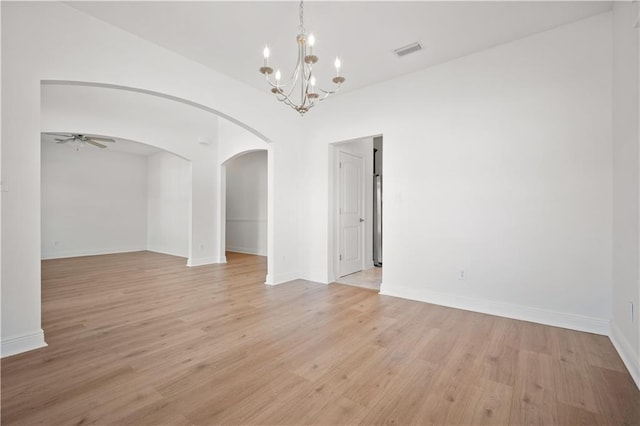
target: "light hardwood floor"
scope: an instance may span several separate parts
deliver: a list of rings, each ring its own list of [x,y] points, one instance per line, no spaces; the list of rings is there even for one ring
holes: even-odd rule
[[[337,284],[327,286],[302,280],[273,287],[262,285],[265,275],[265,258],[229,253],[229,264],[186,268],[184,259],[146,252],[43,261],[43,323],[48,347],[2,360],[2,424],[174,424],[548,424],[640,424],[640,394],[607,337],[382,296],[368,290]]]

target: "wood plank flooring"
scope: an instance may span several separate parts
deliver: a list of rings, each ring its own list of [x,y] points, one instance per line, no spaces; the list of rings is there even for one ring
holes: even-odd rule
[[[43,326],[49,347],[2,359],[2,424],[37,425],[133,424],[137,425],[230,424],[544,424],[640,424],[640,394],[607,337],[377,295],[375,291],[335,284],[328,286],[301,280],[273,287],[264,286],[265,258],[229,253],[229,264],[186,268],[184,259],[148,252],[133,253],[42,261]]]

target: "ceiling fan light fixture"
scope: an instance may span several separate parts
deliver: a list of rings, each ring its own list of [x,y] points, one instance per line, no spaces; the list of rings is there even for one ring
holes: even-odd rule
[[[82,134],[75,134],[71,133],[67,134],[61,133],[44,133],[44,134],[61,137],[64,137],[65,139],[54,138],[57,144],[65,144],[71,142],[76,147],[76,151],[79,151],[79,149],[89,144],[99,148],[106,148],[108,147],[101,142],[106,142],[115,143],[115,140],[108,138],[88,135]]]

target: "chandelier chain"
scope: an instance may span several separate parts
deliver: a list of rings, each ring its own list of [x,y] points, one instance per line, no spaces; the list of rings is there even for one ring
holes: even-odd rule
[[[300,18],[299,30],[301,34],[304,34],[305,32],[303,17],[304,13],[304,5],[302,0],[300,1],[299,10],[299,20]]]
[[[335,85],[332,90],[326,90],[316,85],[316,77],[312,67],[318,62],[318,56],[314,54],[313,47],[315,43],[315,38],[312,33],[307,36],[304,24],[304,2],[301,0],[299,4],[299,32],[296,38],[298,55],[296,65],[289,80],[283,80],[281,71],[269,65],[270,49],[266,45],[263,52],[264,59],[263,66],[259,68],[259,72],[263,74],[277,100],[284,103],[303,115],[311,108],[337,91],[346,80],[340,74],[341,63],[338,57],[335,61],[336,74],[331,80]],[[299,98],[294,94],[299,87]],[[275,78],[271,78],[272,73]]]

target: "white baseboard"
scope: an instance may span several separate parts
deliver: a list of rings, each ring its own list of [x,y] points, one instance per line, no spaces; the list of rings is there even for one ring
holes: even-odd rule
[[[100,255],[124,253],[143,251],[147,250],[146,246],[142,247],[115,248],[97,249],[73,250],[50,252],[41,254],[41,259],[45,260],[76,257]]]
[[[263,256],[267,256],[266,250],[261,249],[257,248],[237,247],[235,246],[228,246],[227,248],[226,246],[226,251],[245,254]]]
[[[41,328],[39,331],[29,334],[0,341],[0,352],[2,358],[14,355],[39,348],[46,347],[47,345],[44,339],[44,333]]]
[[[382,284],[380,294],[425,302],[455,308],[476,312],[532,322],[553,326],[604,335],[609,335],[609,320],[549,310],[527,306],[449,294],[421,289],[413,289],[397,286],[390,286]]]
[[[632,346],[613,321],[611,323],[611,332],[609,337],[611,341],[621,358],[638,388],[640,389],[640,355],[634,351]]]
[[[298,278],[297,274],[291,272],[286,273],[281,273],[275,275],[267,274],[265,281],[265,285],[276,285],[285,283],[294,280]]]
[[[212,257],[200,258],[195,259],[189,258],[187,261],[187,267],[193,267],[200,266],[212,264],[218,264],[227,263],[226,256],[217,256]]]
[[[147,249],[146,250],[151,252],[170,255],[173,256],[185,258],[188,258],[188,253],[180,252],[171,249],[167,249],[160,247],[147,247]]]

